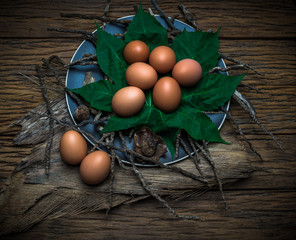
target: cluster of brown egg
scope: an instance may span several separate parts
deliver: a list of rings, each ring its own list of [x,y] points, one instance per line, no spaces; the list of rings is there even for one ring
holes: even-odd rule
[[[202,69],[199,63],[192,59],[184,59],[176,63],[176,54],[169,46],[158,46],[150,52],[149,47],[143,41],[135,40],[128,43],[125,47],[123,52],[123,56],[127,63],[130,64],[126,71],[125,75],[127,83],[130,86],[121,89],[114,94],[112,101],[112,107],[114,112],[121,117],[129,117],[138,113],[142,108],[145,102],[145,91],[153,88],[152,93],[152,97],[154,105],[163,112],[168,113],[175,111],[179,106],[181,99],[181,87],[190,87],[196,84],[201,79],[202,73]],[[158,80],[158,74],[163,76]],[[170,74],[173,76],[164,76]]]

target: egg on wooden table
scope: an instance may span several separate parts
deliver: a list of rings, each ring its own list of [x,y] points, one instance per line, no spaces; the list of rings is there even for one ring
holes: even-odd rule
[[[176,62],[176,55],[175,53],[170,47],[166,46],[159,46],[154,49],[151,52],[149,56],[149,64],[159,73],[167,73],[172,70]]]
[[[196,61],[192,59],[183,59],[176,63],[172,71],[172,76],[181,86],[186,87],[190,87],[196,84],[201,79],[202,75],[202,68],[200,64]]]
[[[139,40],[135,40],[130,42],[125,46],[123,53],[124,58],[127,63],[130,64],[137,62],[146,62],[148,59],[150,52],[149,48],[145,42]]]
[[[79,133],[73,130],[70,130],[63,134],[63,135],[60,142],[60,153],[63,160],[67,163],[71,165],[75,165],[80,164],[80,163],[86,155],[88,150],[86,141],[83,136]]]
[[[147,90],[153,87],[157,81],[158,77],[157,73],[153,67],[146,63],[141,62],[137,62],[135,63],[134,63],[128,67],[125,74],[127,83],[131,86],[135,86],[140,88],[143,90]]]
[[[139,88],[134,86],[129,86],[121,89],[117,91],[114,95],[112,99],[112,108],[113,110],[118,116],[123,117],[129,117],[135,115],[141,110],[144,105],[145,101],[145,95],[143,91]]]
[[[104,181],[109,174],[111,166],[111,161],[110,157],[106,152],[99,150],[98,150],[88,154],[82,161],[80,165],[80,175],[82,180],[87,184],[91,185],[95,185],[100,183]]]
[[[176,80],[171,77],[163,77],[158,80],[153,89],[152,95],[153,101],[156,107],[166,113],[169,113],[175,111],[178,107],[181,101],[181,89],[179,85]]]

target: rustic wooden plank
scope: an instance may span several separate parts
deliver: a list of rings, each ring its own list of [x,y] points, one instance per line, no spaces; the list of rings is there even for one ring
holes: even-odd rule
[[[294,75],[296,74],[295,63],[296,59],[294,54],[296,47],[295,41],[284,40],[280,41],[276,40],[272,41],[258,40],[253,41],[249,40],[220,40],[220,51],[224,54],[248,64],[252,66],[260,72],[264,74],[264,76],[255,75],[252,71],[248,71],[249,75],[244,78],[245,82],[256,86],[265,93],[265,89],[271,86],[295,86]],[[7,40],[0,40],[1,52],[1,74],[6,82],[6,84],[17,84],[20,79],[25,79],[18,73],[32,74],[34,69],[33,64],[40,64],[42,58],[47,58],[52,55],[59,55],[65,62],[69,62],[76,49],[82,41],[79,37],[76,39],[29,39]],[[237,74],[234,70],[231,74]],[[229,66],[231,64],[226,61]]]
[[[282,85],[295,85],[295,81],[289,78],[295,75],[295,55],[293,54],[295,51],[296,45],[295,41],[277,41],[255,40],[220,40],[220,52],[232,58],[239,60],[252,66],[260,73],[264,74],[264,76],[255,75],[252,71],[248,70],[249,75],[245,77],[247,83],[261,86],[264,85],[268,88],[268,86],[273,85],[279,86]],[[262,86],[263,93],[266,89]],[[229,65],[228,60],[225,64]],[[236,73],[234,71],[230,73]]]
[[[171,200],[169,201],[179,212],[197,214],[202,218],[202,221],[183,221],[177,220],[167,214],[167,210],[162,207],[155,199],[149,199],[130,205],[123,205],[113,210],[106,216],[104,211],[80,214],[75,216],[64,216],[57,219],[48,219],[24,233],[13,235],[14,239],[33,239],[39,237],[46,239],[54,238],[59,239],[87,238],[88,239],[121,239],[122,237],[130,239],[224,239],[293,239],[296,232],[296,214],[294,205],[296,198],[295,192],[283,191],[231,191],[226,193],[229,206],[228,210],[223,209],[223,205],[219,195],[214,192],[208,192],[196,199],[188,199],[176,202]],[[2,240],[9,240],[11,236],[6,236]]]
[[[217,192],[208,192],[197,200],[169,201],[181,213],[198,213],[205,220],[201,222],[179,221],[170,216],[165,208],[152,198],[147,200],[113,209],[107,217],[104,212],[87,213],[74,216],[66,216],[56,219],[49,219],[24,234],[8,236],[4,239],[49,239],[53,238],[62,239],[113,239],[125,237],[131,239],[195,239],[295,239],[295,168],[295,60],[295,1],[209,1],[191,1],[183,0],[184,4],[197,15],[199,27],[204,30],[211,29],[217,30],[221,26],[221,52],[250,64],[266,76],[261,77],[252,73],[245,77],[245,82],[254,85],[261,90],[263,95],[244,88],[243,92],[257,109],[257,115],[262,123],[275,134],[279,141],[284,145],[286,152],[282,153],[275,145],[259,128],[249,122],[247,115],[233,102],[231,110],[256,149],[265,160],[261,163],[256,156],[252,157],[253,166],[257,169],[250,178],[227,188],[226,196],[230,207],[229,211],[224,210],[221,195]],[[65,0],[48,2],[31,0],[30,2],[8,1],[0,3],[0,31],[1,35],[0,60],[0,123],[0,184],[5,183],[15,165],[29,154],[33,146],[13,146],[12,141],[19,129],[17,126],[7,128],[10,123],[25,114],[23,108],[32,109],[43,101],[38,89],[32,89],[18,73],[22,71],[26,74],[34,73],[32,64],[40,63],[41,58],[56,53],[69,60],[81,40],[77,35],[47,32],[48,27],[79,28],[90,31],[94,30],[93,20],[67,19],[61,17],[59,13],[103,14],[105,1],[75,1]],[[110,16],[119,17],[133,13],[132,3],[139,4],[137,0],[129,1],[112,0]],[[157,1],[169,16],[179,12],[178,8],[171,7],[177,5],[177,1]],[[144,8],[151,7],[151,1],[143,0]],[[6,205],[4,209],[17,208],[18,205]],[[24,202],[20,197],[19,206],[24,206]],[[29,204],[34,204],[34,193]],[[188,193],[188,197],[199,193]],[[27,189],[21,189],[25,194]]]
[[[266,128],[275,135],[282,134],[295,134],[295,121],[292,120],[295,116],[294,108],[295,110],[295,101],[288,100],[289,104],[286,100],[289,96],[279,96],[273,97],[273,100],[267,99],[266,101],[259,98],[255,99],[252,99],[252,103],[257,112],[256,116],[261,123]],[[263,130],[256,124],[252,120],[248,113],[246,113],[235,101],[231,106],[231,110],[232,114],[240,125],[243,130],[244,134],[265,134]],[[295,92],[295,88],[290,88],[293,89]],[[282,101],[280,100],[285,99]]]
[[[224,54],[248,64],[252,66],[260,72],[264,74],[264,76],[255,75],[252,71],[248,71],[249,75],[246,76],[244,81],[249,84],[253,84],[265,92],[265,88],[271,85],[280,86],[291,85],[295,86],[295,81],[293,81],[293,77],[296,71],[294,67],[296,59],[294,54],[296,47],[295,41],[272,41],[258,40],[254,41],[248,40],[220,40],[220,51]],[[42,58],[46,58],[52,55],[57,55],[63,58],[65,62],[69,62],[71,57],[76,49],[82,41],[79,39],[61,39],[49,40],[37,39],[32,40],[28,39],[10,40],[0,40],[1,50],[1,56],[2,73],[5,80],[9,80],[13,84],[16,79],[11,77],[19,75],[19,72],[32,73],[33,69],[33,64],[39,64]],[[237,74],[234,70],[231,74]],[[226,61],[227,65],[230,63]]]
[[[233,188],[237,189],[284,189],[291,190],[295,189],[296,178],[295,180],[296,167],[295,158],[296,160],[295,145],[296,139],[295,135],[276,135],[279,142],[284,146],[285,152],[282,152],[272,140],[269,136],[255,134],[257,135],[247,135],[248,139],[250,140],[257,152],[261,154],[263,161],[262,161],[257,157],[252,158],[252,163],[254,170],[251,177],[233,186]]]
[[[199,28],[203,30],[222,28],[221,36],[228,38],[284,38],[296,36],[295,26],[295,6],[292,0],[280,1],[273,1],[265,2],[252,0],[252,1],[237,2],[229,1],[182,1],[192,12],[196,14]],[[16,1],[6,1],[1,4],[1,14],[0,33],[2,37],[11,38],[46,38],[60,36],[69,37],[69,34],[58,34],[51,32],[47,32],[47,28],[51,27],[66,28],[78,28],[82,30],[92,31],[96,28],[92,20],[86,19],[64,18],[60,16],[61,13],[68,14],[102,15],[105,7],[105,1],[98,1],[92,0],[87,2],[79,0],[74,2],[69,0],[57,1],[31,1],[22,2]],[[134,14],[133,5],[139,5],[139,1],[135,0],[131,1],[112,0],[109,17],[117,18]],[[178,6],[178,1],[165,0],[158,4],[169,17],[180,13]],[[151,1],[145,0],[142,2],[144,10],[151,6],[154,9]],[[180,20],[184,20],[180,14]]]

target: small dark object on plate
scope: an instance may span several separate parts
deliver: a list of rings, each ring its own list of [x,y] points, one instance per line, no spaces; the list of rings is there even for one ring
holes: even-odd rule
[[[153,158],[157,161],[159,161],[160,157],[164,155],[167,151],[167,148],[165,142],[157,135],[147,127],[142,127],[139,131],[135,132],[134,137],[134,151],[143,155],[144,156]],[[136,159],[141,162],[143,161],[140,159]]]
[[[89,108],[88,107],[84,105],[79,105],[81,106],[78,106],[74,113],[74,119],[79,122],[82,122],[84,120],[88,120],[90,116]]]

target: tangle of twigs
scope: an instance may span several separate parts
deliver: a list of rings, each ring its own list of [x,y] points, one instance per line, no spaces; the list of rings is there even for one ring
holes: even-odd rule
[[[46,105],[47,113],[44,115],[37,112],[31,112],[48,118],[50,131],[48,141],[46,145],[44,161],[46,174],[49,174],[50,153],[54,132],[54,125],[57,124],[64,127],[72,129],[84,135],[91,140],[94,144],[92,151],[98,148],[106,148],[109,152],[112,161],[111,164],[109,192],[109,206],[106,212],[107,215],[112,207],[113,191],[113,187],[115,175],[115,164],[117,163],[122,168],[134,172],[142,184],[143,188],[152,196],[162,203],[167,208],[171,214],[177,218],[199,220],[198,216],[185,215],[179,214],[169,205],[167,201],[158,194],[158,190],[151,187],[147,182],[140,169],[136,164],[134,159],[138,158],[144,161],[155,165],[159,167],[168,169],[200,182],[209,188],[208,182],[201,170],[199,166],[200,162],[200,155],[203,155],[212,169],[224,202],[226,210],[227,208],[227,203],[221,180],[207,145],[205,141],[199,142],[194,140],[188,135],[186,135],[189,146],[184,142],[181,132],[178,134],[175,147],[176,151],[175,158],[179,153],[179,148],[182,147],[186,153],[193,161],[199,174],[195,174],[173,165],[167,165],[138,153],[131,149],[127,148],[125,140],[121,131],[109,133],[104,135],[98,140],[91,134],[81,129],[81,127],[87,124],[91,124],[98,125],[108,120],[110,115],[101,117],[99,120],[84,120],[75,126],[67,120],[59,119],[54,114],[50,105],[50,100],[47,93],[47,88],[46,81],[39,65],[37,65],[36,70],[39,81],[38,87],[41,89],[42,95]],[[72,99],[79,105],[84,104],[80,98],[75,94],[67,90],[56,66],[54,66],[53,62],[62,68],[67,69],[77,65],[97,65],[96,59],[96,55],[88,55],[80,59],[67,64],[55,54],[48,59],[42,59],[44,67],[54,75],[58,86],[62,87],[63,91],[69,94]],[[107,0],[103,16],[95,16],[75,14],[61,14],[62,17],[71,18],[98,19],[105,23],[120,23],[127,27],[130,22],[110,19],[107,16],[110,6],[110,0]],[[256,117],[251,105],[238,94],[234,94],[233,98],[249,113],[251,117],[265,132],[269,134],[282,150],[282,147],[273,136],[259,121]],[[226,56],[220,53],[221,57],[236,64],[225,68],[216,67],[211,70],[209,74],[221,71],[224,72],[231,70],[242,69],[246,68],[251,70],[260,75],[255,69],[250,66],[239,61]],[[173,38],[181,32],[175,28],[173,23],[175,16],[170,20],[160,8],[155,0],[151,0],[153,5],[169,26],[169,38]],[[86,31],[55,28],[50,28],[49,31],[54,31],[81,34],[83,38],[92,43],[96,46],[96,36],[92,33]],[[220,112],[212,112],[221,114],[221,111],[226,114],[229,120],[234,123],[240,133],[249,145],[250,149],[262,159],[261,155],[256,151],[250,142],[246,137],[238,124],[229,111],[222,107]],[[196,17],[182,3],[178,5],[184,15],[186,20],[197,30]],[[129,166],[122,162],[119,156],[116,152],[121,152],[127,154],[131,165]],[[118,134],[121,141],[122,147],[115,146],[113,141],[116,134]],[[154,15],[151,9],[150,14]],[[129,133],[131,138],[133,133]],[[134,10],[137,11],[137,5]]]

